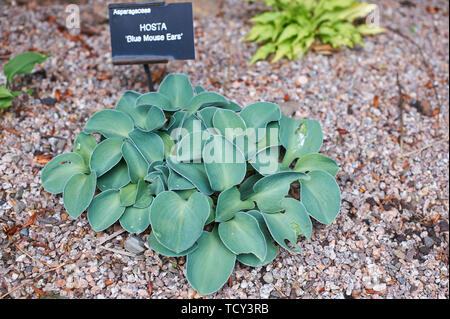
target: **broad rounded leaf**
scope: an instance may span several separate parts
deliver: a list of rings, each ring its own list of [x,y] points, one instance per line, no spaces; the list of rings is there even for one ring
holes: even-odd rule
[[[96,113],[89,119],[84,128],[84,133],[99,133],[103,135],[108,138],[115,137],[128,137],[128,133],[134,129],[134,125],[133,121],[130,116],[123,112],[115,110],[111,110],[102,110]]]
[[[129,176],[132,183],[137,183],[141,179],[147,176],[147,173],[149,165],[142,155],[134,145],[128,141],[123,143],[122,150],[122,154],[128,166]]]
[[[93,230],[98,232],[106,229],[115,223],[121,217],[126,208],[120,205],[120,196],[119,191],[113,190],[108,190],[101,193],[94,198],[89,206],[87,216],[88,216],[88,220]]]
[[[312,223],[302,203],[292,198],[286,198],[282,200],[281,205],[285,212],[281,213],[275,213],[273,214],[263,213],[266,224],[272,236],[277,242],[281,246],[290,251],[295,253],[299,252],[297,241],[298,236],[303,235],[309,240],[312,232]],[[288,240],[295,248],[291,248],[286,244],[285,240]]]
[[[262,215],[259,211],[252,210],[245,213],[254,217],[258,222],[259,227],[263,233],[266,241],[267,251],[266,258],[262,261],[253,254],[241,254],[237,256],[238,261],[246,265],[253,267],[259,267],[267,264],[273,261],[276,257],[278,253],[279,249],[274,243],[270,234],[268,230],[264,219]]]
[[[294,171],[301,172],[307,172],[315,170],[321,170],[325,171],[331,175],[335,177],[339,169],[339,168],[335,161],[323,155],[319,154],[308,154],[308,155],[301,157],[297,162],[294,168]]]
[[[153,232],[160,243],[170,250],[179,253],[191,247],[201,235],[203,227],[210,213],[210,206],[206,196],[198,192],[194,193],[186,200],[182,198],[176,193],[172,191],[166,191],[158,195],[154,200],[151,206],[150,218]]]
[[[281,163],[279,163],[279,157],[280,151],[278,146],[273,147],[269,147],[261,151],[254,156],[254,158],[249,159],[249,163],[262,175],[266,176],[272,174],[282,171],[289,170],[289,168],[285,166]]]
[[[85,164],[83,158],[79,154],[75,153],[66,153],[58,156],[52,159],[44,168],[41,175],[42,185],[46,191],[55,194],[62,193],[66,184],[71,177],[77,174],[82,173],[88,173],[89,171]]]
[[[266,258],[267,250],[265,238],[260,228],[257,220],[252,216],[243,212],[236,213],[232,219],[225,222],[220,223],[218,227],[219,236],[226,247],[236,255],[250,253],[252,253],[262,261]]]
[[[197,242],[198,246],[197,249],[187,255],[186,275],[188,280],[191,285],[198,293],[203,295],[210,294],[220,289],[230,276],[234,268],[236,257],[222,242],[218,234],[217,227],[211,232],[204,232]]]
[[[160,161],[164,159],[164,143],[162,138],[157,134],[149,132],[144,132],[137,129],[129,134],[133,142],[139,150],[147,162],[151,163],[155,161]]]
[[[211,137],[206,143],[204,147],[203,154],[204,166],[212,189],[216,191],[223,191],[242,182],[246,173],[246,161],[241,151],[232,143],[222,136],[217,135]]]
[[[122,150],[123,138],[108,138],[97,145],[94,150],[91,156],[90,161],[90,169],[96,172],[97,176],[101,176],[107,172],[111,169],[117,164],[118,164],[122,157]]]
[[[97,179],[97,187],[102,191],[113,189],[117,190],[128,184],[130,180],[128,172],[128,168],[125,161],[121,160],[119,163],[106,173]]]
[[[255,200],[260,211],[266,213],[271,213],[281,211],[280,202],[288,193],[291,183],[299,179],[310,179],[306,174],[299,172],[291,172],[281,172],[267,176],[259,180],[254,184],[253,189],[254,193],[247,199]],[[243,198],[244,200],[248,198]]]
[[[189,115],[195,112],[201,108],[204,107],[217,106],[221,106],[225,105],[229,103],[224,97],[219,94],[212,92],[203,92],[192,98],[194,99],[192,99],[187,107],[187,110]]]
[[[170,250],[165,247],[160,243],[158,241],[155,236],[153,230],[148,237],[148,242],[151,248],[159,254],[164,256],[171,257],[179,257],[184,256],[195,250],[198,246],[196,242],[193,246],[186,250],[182,252],[178,253],[176,253]]]
[[[137,189],[138,185],[136,184],[130,183],[120,189],[120,205],[126,207],[134,205],[136,200],[137,193]]]
[[[341,196],[338,184],[333,176],[323,171],[312,171],[307,174],[311,178],[308,180],[301,180],[301,199],[307,211],[313,218],[322,223],[330,225],[334,220],[339,212]]]
[[[136,126],[142,127],[145,121],[146,112],[142,112],[145,110],[136,108],[136,101],[142,96],[140,93],[133,91],[126,91],[122,96],[117,104],[115,108],[116,110],[121,111],[129,115],[133,120]]]
[[[214,192],[211,188],[207,174],[203,163],[184,163],[176,161],[176,157],[167,157],[167,165],[173,170],[177,173],[185,178],[195,186],[198,190],[207,195],[210,195]]]
[[[199,119],[202,120],[203,124],[208,128],[212,128],[213,126],[213,118],[216,111],[220,109],[216,107],[206,107],[196,112],[196,114]]]
[[[163,81],[160,86],[158,92],[169,99],[173,108],[183,108],[187,106],[194,96],[194,91],[189,79],[186,75],[182,74],[169,74]]]
[[[254,202],[250,200],[243,201],[240,199],[241,195],[239,191],[236,186],[234,186],[220,193],[217,201],[216,214],[216,221],[221,222],[226,221],[232,218],[236,213],[240,211],[254,208],[255,206]]]
[[[177,154],[177,160],[181,162],[200,161],[202,158],[202,152],[205,144],[208,138],[212,135],[206,131],[196,131],[186,135],[176,144],[177,151],[176,156]]]
[[[148,112],[147,115],[145,125],[145,129],[148,131],[154,131],[158,130],[163,127],[167,120],[164,113],[162,109],[156,106],[152,106]]]
[[[160,132],[157,132],[158,136],[162,139],[164,146],[164,158],[166,158],[168,157],[174,152],[175,148],[175,143],[168,134]]]
[[[168,181],[168,189],[171,190],[187,190],[195,188],[195,186],[185,178],[180,175],[177,173],[172,169],[170,169],[170,171]]]
[[[74,142],[73,151],[78,154],[82,157],[87,167],[89,164],[90,158],[94,149],[97,145],[97,143],[94,137],[88,134],[81,132],[77,137]]]
[[[240,116],[240,115],[231,110],[219,109],[214,113],[213,124],[214,128],[218,130],[221,134],[231,141],[233,140],[235,136],[244,134],[247,128],[247,127],[244,121]]]
[[[150,220],[149,218],[150,212],[150,208],[142,208],[128,207],[123,214],[119,220],[122,227],[127,231],[131,233],[139,234],[143,232],[147,229],[150,224]]]
[[[254,194],[254,192],[253,188],[256,182],[263,178],[263,176],[257,173],[246,178],[239,187],[239,191],[241,194],[241,200],[245,200],[249,198],[250,196]]]
[[[161,94],[156,92],[149,92],[151,93],[144,94],[137,99],[136,103],[136,107],[142,106],[146,106],[150,107],[152,106],[156,106],[162,109],[162,110],[173,111],[179,110],[179,107],[173,107],[170,100],[168,98]]]
[[[135,208],[146,208],[150,206],[153,200],[153,197],[151,192],[150,187],[145,181],[141,179],[138,183],[136,198],[134,205]]]
[[[311,153],[316,153],[320,148],[322,144],[323,138],[321,127],[317,121],[305,119],[300,120],[289,118],[283,115],[280,121],[280,141],[286,150],[286,153],[283,160],[283,163],[288,166],[296,158],[301,158],[301,157]]]
[[[258,102],[249,105],[244,108],[240,113],[240,115],[246,123],[247,127],[256,128],[266,128],[267,124],[271,122],[280,120],[282,114],[279,106],[273,103],[265,102]]]
[[[96,187],[97,178],[95,172],[91,172],[89,175],[82,173],[72,176],[65,186],[64,188],[63,195],[64,206],[67,212],[71,217],[76,218],[80,216],[87,208],[90,204],[92,200],[95,193]]]

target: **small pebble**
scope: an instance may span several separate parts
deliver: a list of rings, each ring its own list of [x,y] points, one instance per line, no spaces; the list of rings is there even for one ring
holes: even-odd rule
[[[146,250],[144,241],[141,238],[134,235],[131,235],[125,240],[124,244],[124,248],[128,251],[135,254],[141,254]]]
[[[271,272],[266,272],[264,276],[263,275],[263,280],[267,283],[269,283],[267,284],[273,283],[273,276]]]
[[[434,240],[431,238],[427,236],[427,237],[424,238],[424,243],[426,247],[431,248],[434,244]]]

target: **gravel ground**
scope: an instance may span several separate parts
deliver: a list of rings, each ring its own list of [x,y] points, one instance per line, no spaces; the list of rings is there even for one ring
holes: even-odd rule
[[[393,32],[365,39],[366,48],[344,49],[330,56],[310,54],[295,62],[281,61],[275,64],[260,62],[251,67],[246,66],[257,46],[240,41],[249,29],[248,19],[262,7],[235,0],[226,0],[217,16],[206,16],[195,21],[197,59],[193,61],[176,61],[153,67],[154,73],[183,72],[196,84],[225,95],[243,105],[260,100],[281,103],[286,112],[319,120],[324,130],[325,141],[322,152],[337,160],[342,168],[338,176],[343,198],[341,211],[332,226],[326,227],[316,224],[311,242],[301,241],[302,252],[296,256],[283,250],[274,262],[264,267],[250,268],[237,263],[231,282],[207,298],[448,298],[449,187],[448,182],[449,155],[448,142],[449,116],[449,1],[381,1],[381,25],[398,30],[403,36]],[[85,215],[74,221],[63,209],[62,197],[47,194],[40,185],[40,173],[46,158],[71,150],[73,140],[91,114],[104,108],[112,108],[126,88],[146,92],[145,74],[140,66],[111,66],[109,28],[105,20],[106,1],[90,1],[80,6],[84,26],[82,37],[70,36],[61,26],[65,20],[64,5],[35,7],[32,1],[26,6],[0,2],[0,68],[13,55],[32,49],[52,55],[33,75],[18,77],[16,88],[34,88],[34,96],[21,96],[10,109],[0,111],[0,296],[17,287],[7,298],[65,297],[84,298],[184,298],[195,295],[185,277],[185,260],[163,257],[149,250],[136,257],[97,248],[98,240],[121,229],[112,227],[103,233],[96,233],[90,229]],[[125,235],[122,234],[105,243],[106,248],[124,251]],[[401,129],[397,73],[404,97],[403,116],[403,135]],[[14,234],[14,227],[26,226]],[[148,235],[139,236],[145,243]]]

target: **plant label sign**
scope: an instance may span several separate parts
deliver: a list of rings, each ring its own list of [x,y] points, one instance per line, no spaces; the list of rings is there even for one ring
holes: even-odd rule
[[[158,62],[162,62],[169,59],[180,60],[195,59],[195,55],[193,21],[193,14],[192,3],[187,2],[183,3],[147,2],[135,3],[109,4],[109,14],[111,38],[112,56],[113,64],[142,64]]]

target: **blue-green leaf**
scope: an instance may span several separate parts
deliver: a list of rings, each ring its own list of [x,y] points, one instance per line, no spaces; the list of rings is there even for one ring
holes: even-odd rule
[[[76,218],[80,216],[87,208],[90,204],[92,200],[95,193],[96,185],[97,178],[95,172],[91,172],[89,175],[82,173],[72,176],[67,183],[64,188],[63,195],[64,206],[67,212],[71,217]]]
[[[216,191],[223,191],[233,186],[241,183],[245,176],[246,172],[246,161],[244,156],[240,150],[223,136],[215,135],[210,138],[206,143],[203,150],[203,154],[204,166],[212,189]]]
[[[297,244],[297,239],[300,235],[305,236],[309,241],[312,230],[312,223],[302,203],[292,198],[284,198],[281,202],[281,206],[285,212],[273,213],[274,214],[265,213],[262,214],[266,222],[268,228],[272,236],[280,246],[292,252],[297,253],[299,252],[299,248]],[[291,248],[286,244],[285,240],[287,240],[296,248]]]
[[[197,242],[198,246],[195,250],[187,255],[187,261],[186,272],[187,278],[192,287],[200,294],[210,294],[220,289],[230,276],[234,268],[236,257],[222,242],[218,234],[217,227],[211,232],[204,231],[202,235]]]
[[[93,151],[90,160],[90,169],[96,172],[97,176],[101,176],[107,172],[111,169],[117,164],[118,164],[122,157],[122,150],[123,138],[110,138],[103,141],[97,145]]]
[[[154,200],[151,206],[150,218],[153,231],[158,241],[165,247],[177,253],[179,253],[191,247],[201,235],[203,227],[209,215],[210,210],[210,206],[206,196],[198,192],[193,193],[187,200],[183,199],[176,193],[172,191],[166,191],[158,195]]]
[[[94,149],[97,145],[95,138],[88,134],[81,132],[77,137],[74,142],[73,151],[78,154],[82,157],[87,167],[88,165],[89,167],[90,156],[91,156]]]
[[[225,222],[220,223],[218,227],[219,236],[226,247],[236,255],[250,253],[254,254],[259,259],[264,262],[267,252],[267,248],[265,238],[260,228],[257,220],[252,216],[243,212],[237,212],[232,219]]]
[[[145,124],[145,129],[148,131],[154,131],[158,130],[163,127],[167,120],[164,113],[162,109],[156,106],[152,106],[148,112],[147,115]]]
[[[120,195],[119,191],[113,190],[108,190],[101,193],[94,198],[91,203],[88,209],[88,220],[93,230],[98,232],[104,230],[114,224],[121,217],[126,208],[120,205]]]
[[[295,158],[300,158],[311,153],[316,153],[320,148],[322,144],[323,138],[321,127],[318,121],[306,119],[300,120],[289,118],[283,115],[280,121],[280,141],[286,150],[283,160],[283,164],[289,166]]]
[[[325,171],[331,175],[335,177],[339,169],[339,168],[335,161],[321,154],[317,154],[313,153],[314,154],[309,154],[302,157],[298,160],[294,168],[294,171],[301,172],[307,172],[315,170],[321,170]]]
[[[170,111],[174,111],[179,110],[180,107],[174,107],[169,99],[163,95],[159,93],[155,92],[150,92],[139,97],[136,102],[136,107],[145,106],[149,107],[153,106],[157,106],[163,110]]]
[[[146,230],[150,224],[150,211],[149,207],[145,208],[128,207],[123,214],[119,220],[121,225],[124,229],[130,233],[140,234]]]
[[[214,192],[211,188],[207,174],[203,163],[182,163],[177,161],[175,157],[167,157],[167,165],[173,170],[177,173],[185,178],[195,186],[198,190],[207,195],[210,195]]]
[[[118,190],[129,183],[130,181],[128,172],[128,168],[125,161],[121,160],[119,163],[106,173],[97,179],[97,187],[102,191],[113,189]]]
[[[194,91],[189,79],[186,75],[182,74],[170,74],[164,79],[159,88],[158,92],[170,100],[172,108],[176,109],[179,108],[185,108],[194,96]]]
[[[141,179],[147,176],[147,173],[149,165],[147,162],[135,146],[127,141],[123,143],[122,150],[122,154],[127,164],[131,182],[136,183]]]
[[[260,211],[266,213],[272,213],[280,211],[282,209],[280,205],[281,200],[287,195],[290,188],[290,184],[295,181],[301,179],[310,179],[306,174],[298,172],[281,172],[267,176],[259,180],[254,184],[253,189],[254,193],[247,198],[243,198],[243,200],[248,199],[255,200]]]
[[[182,252],[178,253],[176,253],[170,250],[165,247],[160,243],[158,241],[154,234],[153,230],[148,237],[148,242],[151,248],[159,254],[164,256],[171,257],[179,257],[184,256],[195,250],[198,246],[197,243],[196,243],[188,249]]]
[[[240,198],[241,194],[235,185],[234,186],[220,193],[217,202],[216,212],[216,216],[215,220],[218,222],[223,222],[228,220],[232,218],[237,212],[254,208],[255,206],[254,202],[251,200],[242,201]]]
[[[257,211],[254,210],[246,212],[246,214],[253,216],[258,222],[259,227],[263,233],[266,241],[267,251],[266,258],[262,261],[253,254],[241,254],[236,257],[242,263],[249,266],[254,267],[259,267],[268,264],[274,260],[278,253],[278,247],[274,243],[270,234],[268,230],[264,219],[261,213]]]
[[[148,163],[151,163],[155,161],[160,161],[164,159],[164,143],[162,138],[157,134],[150,132],[144,132],[140,130],[134,130],[129,134],[131,139],[136,146],[140,151],[143,156]]]
[[[41,175],[42,185],[46,191],[55,194],[62,193],[66,184],[72,176],[82,173],[89,173],[89,169],[84,162],[83,158],[77,153],[66,153],[58,156],[52,159],[44,168]]]
[[[134,129],[134,123],[130,116],[123,112],[115,110],[102,110],[96,113],[89,119],[84,128],[84,133],[99,133],[103,135],[107,138],[116,137],[123,137],[127,138],[129,133]]]
[[[334,177],[325,171],[312,171],[308,173],[309,179],[301,180],[301,199],[307,211],[313,218],[322,223],[330,225],[334,220],[339,212],[340,208],[340,201],[341,197],[339,187]]]

